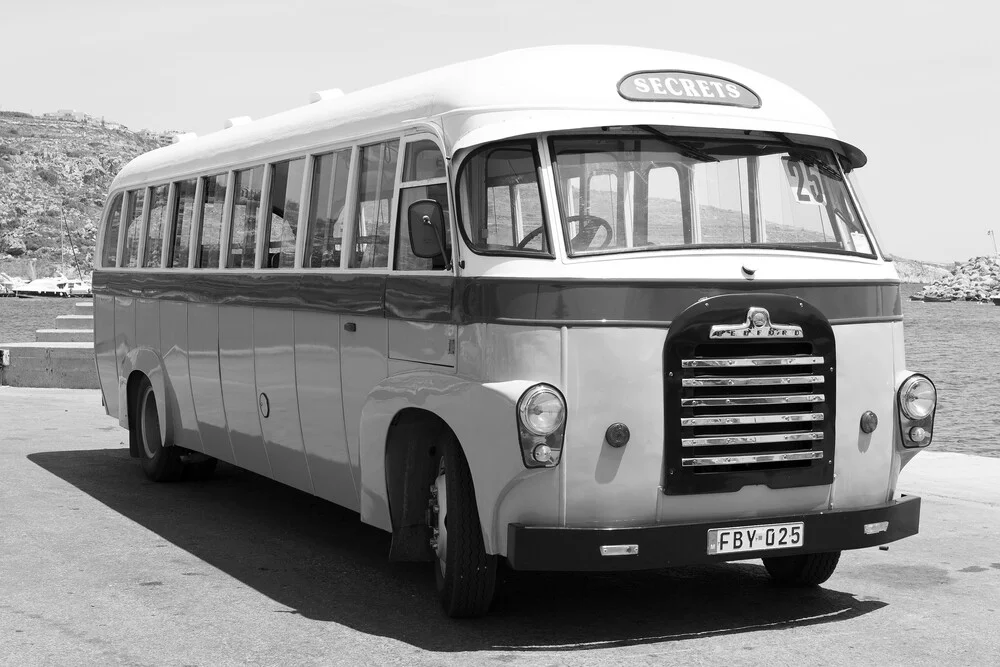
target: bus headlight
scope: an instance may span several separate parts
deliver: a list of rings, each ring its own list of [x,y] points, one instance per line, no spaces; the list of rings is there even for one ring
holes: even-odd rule
[[[900,432],[903,446],[908,448],[925,447],[931,443],[933,432],[933,422],[937,403],[936,388],[928,377],[915,373],[902,382],[897,393]]]
[[[566,417],[566,404],[560,392],[550,385],[538,384],[527,389],[519,400],[517,406],[517,414],[520,443],[524,465],[529,468],[540,467],[555,467],[560,461]]]
[[[932,414],[936,406],[936,391],[932,382],[923,375],[914,375],[904,381],[899,391],[901,409],[907,417],[913,420],[921,420]]]

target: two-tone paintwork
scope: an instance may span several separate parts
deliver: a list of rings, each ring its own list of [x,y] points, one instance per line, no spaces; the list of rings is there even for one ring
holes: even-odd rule
[[[214,456],[358,511],[365,523],[392,530],[385,469],[387,436],[399,411],[413,407],[436,414],[454,431],[470,465],[487,551],[504,555],[509,523],[548,526],[637,526],[753,517],[879,505],[894,497],[897,474],[912,452],[900,450],[895,416],[894,391],[905,375],[898,281],[891,263],[876,259],[779,250],[689,249],[611,256],[568,258],[554,196],[544,197],[552,258],[480,256],[465,247],[452,219],[456,266],[451,273],[339,269],[231,270],[100,268],[95,274],[95,353],[108,411],[128,426],[125,385],[133,371],[147,375],[153,385],[165,440]],[[785,85],[730,64],[660,51],[603,47],[562,47],[515,52],[446,68],[291,111],[153,152],[132,162],[116,177],[112,193],[393,138],[432,137],[443,149],[452,183],[468,150],[488,141],[539,133],[540,183],[547,194],[555,191],[544,133],[572,128],[646,124],[691,128],[748,129],[807,136],[840,151],[845,161],[860,167],[864,154],[839,140],[825,114]],[[702,297],[725,293],[772,292],[794,295],[816,306],[833,324],[837,353],[836,465],[832,484],[783,489],[749,485],[731,493],[667,496],[661,491],[665,437],[663,347],[672,320]],[[660,69],[702,72],[741,82],[760,96],[760,109],[625,100],[615,86],[627,72]],[[541,381],[559,388],[568,404],[563,460],[553,469],[525,469],[518,444],[515,406],[523,391]],[[633,435],[626,447],[614,448],[603,441],[607,426],[625,422]],[[862,434],[857,421],[869,409],[884,427]],[[576,63],[557,78],[544,74],[567,62]]]

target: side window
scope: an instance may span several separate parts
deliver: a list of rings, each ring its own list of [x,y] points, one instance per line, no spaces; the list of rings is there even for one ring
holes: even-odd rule
[[[167,214],[167,204],[169,189],[169,184],[153,188],[150,204],[150,212],[145,244],[144,256],[142,266],[150,268],[159,268],[161,261],[163,235]]]
[[[173,214],[173,234],[170,245],[167,265],[171,267],[186,268],[188,264],[191,226],[193,217],[197,181],[193,179],[176,183],[176,201]]]
[[[255,264],[256,238],[256,229],[264,172],[263,166],[252,168],[236,172],[233,197],[233,212],[232,227],[227,268],[253,268]]]
[[[204,187],[202,206],[201,224],[197,249],[198,254],[195,264],[196,268],[218,268],[219,264],[221,239],[228,174],[221,174],[206,177]]]
[[[305,158],[274,163],[269,195],[270,214],[267,219],[265,234],[267,240],[265,268],[290,268],[294,266],[296,241]]]
[[[435,142],[428,140],[418,140],[406,144],[403,174],[400,189],[400,200],[397,215],[397,228],[394,266],[395,270],[442,270],[446,268],[451,249],[447,182],[445,178],[444,160],[440,150]],[[420,258],[413,254],[409,236],[408,209],[415,202],[427,199],[435,200],[441,206],[445,223],[444,239],[445,253],[431,258]],[[434,183],[426,183],[435,180],[440,182]]]
[[[123,202],[123,195],[118,193],[112,201],[104,224],[105,228],[101,260],[101,266],[107,268],[116,266],[118,241],[121,222],[121,214]]]
[[[351,149],[317,156],[314,160],[308,226],[311,235],[305,250],[305,266],[312,268],[339,267],[345,208],[351,157]]]
[[[383,143],[360,147],[360,172],[357,210],[354,225],[354,250],[350,258],[349,268],[388,268],[389,238],[399,140],[391,140]]]
[[[444,160],[440,150],[436,143],[430,140],[420,140],[407,145],[403,176],[403,181],[420,181],[441,178],[445,178],[445,169]]]
[[[674,166],[663,166],[650,168],[647,173],[647,217],[648,221],[647,242],[654,245],[681,245],[685,244],[682,197],[679,171]]]
[[[127,202],[128,206],[126,215],[125,244],[123,251],[121,266],[125,267],[134,268],[139,265],[138,256],[142,226],[145,192],[144,187],[127,193]]]
[[[549,249],[537,176],[535,147],[533,142],[518,142],[481,149],[468,158],[463,166],[459,181],[461,224],[472,248],[478,251],[494,252],[517,251],[549,254]]]

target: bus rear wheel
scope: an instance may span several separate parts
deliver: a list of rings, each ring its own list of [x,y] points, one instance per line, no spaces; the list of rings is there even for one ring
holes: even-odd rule
[[[456,441],[448,441],[444,446],[438,462],[438,475],[432,485],[428,518],[432,533],[431,546],[435,554],[435,568],[438,594],[445,612],[451,617],[477,617],[487,613],[493,598],[496,583],[497,557],[486,553],[471,475],[463,453]]]
[[[185,467],[181,457],[182,449],[164,446],[161,435],[159,418],[155,400],[155,395],[148,379],[143,377],[137,390],[136,415],[133,422],[138,440],[141,465],[144,473],[151,480],[157,482],[167,482],[180,480]]]
[[[767,558],[763,558],[763,565],[774,582],[786,586],[808,587],[817,586],[827,581],[833,574],[838,564],[841,552],[831,552]]]

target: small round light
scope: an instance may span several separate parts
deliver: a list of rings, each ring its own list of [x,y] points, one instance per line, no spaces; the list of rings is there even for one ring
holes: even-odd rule
[[[923,376],[915,375],[907,379],[900,388],[900,407],[907,418],[914,420],[924,419],[932,414],[936,406],[936,390],[930,380]]]
[[[620,448],[627,444],[630,438],[630,429],[623,423],[618,422],[610,425],[606,431],[605,438],[607,442],[611,447]]]
[[[543,444],[535,447],[532,453],[532,456],[535,461],[541,463],[549,463],[552,459],[552,452],[549,446]]]
[[[923,442],[928,439],[930,434],[924,428],[920,427],[915,427],[910,429],[909,434],[909,438],[912,442],[919,443]]]
[[[528,390],[519,402],[519,414],[521,423],[527,430],[536,435],[543,436],[551,435],[561,427],[565,421],[566,409],[562,398],[553,388],[543,385],[538,385]]]
[[[871,411],[866,411],[861,418],[860,426],[862,431],[867,434],[874,432],[878,425],[878,420],[877,415]]]

